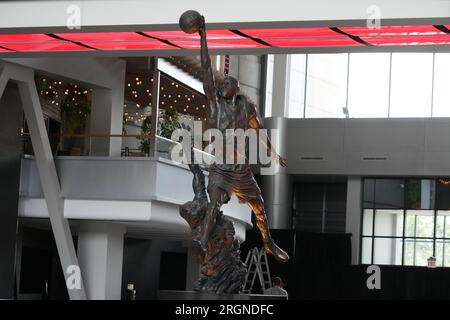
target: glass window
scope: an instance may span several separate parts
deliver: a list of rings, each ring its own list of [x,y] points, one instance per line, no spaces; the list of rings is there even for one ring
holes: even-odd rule
[[[437,195],[436,204],[436,208],[439,210],[450,210],[450,179],[446,178],[442,178],[437,180],[436,185],[436,191]]]
[[[391,90],[390,113],[389,117],[431,117],[432,81],[432,77],[433,53],[392,53]]]
[[[365,236],[369,236],[373,235],[373,214],[374,210],[368,209],[364,209],[363,218],[363,228],[362,235]]]
[[[374,208],[404,208],[404,179],[375,179],[375,197]]]
[[[306,118],[341,118],[345,117],[344,110],[346,106],[347,86],[347,80],[348,54],[343,53],[337,54],[310,54],[308,58],[307,83],[306,104]]]
[[[289,118],[304,118],[304,108],[305,86],[306,59],[306,54],[297,54],[289,56],[290,62],[289,84],[288,113]]]
[[[450,84],[450,53],[435,53],[434,77],[433,100],[433,117],[450,117],[450,92],[449,88]]]
[[[406,202],[406,207],[412,209],[434,209],[435,187],[434,180],[428,179],[407,179],[406,182],[406,196],[405,194]]]
[[[439,211],[437,212],[436,221],[436,237],[439,238],[450,238],[450,211]],[[449,259],[450,261],[450,256]]]
[[[420,210],[408,210],[406,214],[405,231],[405,237],[417,237],[434,238],[434,211]]]
[[[363,200],[364,208],[362,214],[361,233],[362,241],[361,262],[365,263],[400,264],[411,266],[426,266],[428,258],[432,256],[436,258],[437,266],[450,267],[450,199],[450,180],[446,178],[435,179],[397,178],[395,179],[364,179]],[[392,205],[398,208],[387,208]],[[373,262],[368,256],[373,256]],[[403,254],[403,261],[400,260]],[[373,243],[373,248],[369,245]]]
[[[349,71],[348,108],[348,113],[350,118],[388,118],[389,92],[390,60],[390,53],[350,53]]]
[[[362,240],[362,250],[361,263],[364,264],[372,264],[372,243],[373,239],[371,238],[363,237]]]
[[[426,266],[428,258],[433,255],[433,240],[413,239],[405,239],[405,254],[404,263],[405,265]]]
[[[374,256],[373,263],[377,264],[402,265],[402,239],[392,238],[374,238]]]
[[[440,267],[450,267],[450,241],[448,240],[436,240],[436,246],[435,251],[436,251],[435,255],[436,259],[436,265]]]
[[[380,236],[403,237],[403,210],[376,210],[375,217],[375,235]]]
[[[366,208],[374,208],[374,204],[375,198],[374,199],[375,191],[375,179],[364,179],[364,189],[363,200],[364,198],[363,207]]]
[[[265,106],[265,117],[271,117],[272,109],[272,101],[273,83],[274,61],[274,55],[268,55],[267,58],[267,64],[266,85]]]

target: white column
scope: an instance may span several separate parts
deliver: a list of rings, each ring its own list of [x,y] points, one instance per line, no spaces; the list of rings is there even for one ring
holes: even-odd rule
[[[109,135],[111,132],[112,92],[110,89],[100,88],[94,88],[92,91],[92,99],[90,119],[90,133],[93,135]],[[91,137],[90,142],[90,156],[106,156],[110,155],[110,138],[105,136],[106,137]]]
[[[292,201],[292,182],[287,172],[286,168],[276,165],[271,175],[262,175],[262,191],[270,227],[273,229],[291,229]],[[289,57],[286,55],[274,55],[274,62],[273,86],[272,105],[272,117],[264,120],[265,129],[277,129],[276,134],[270,136],[272,145],[277,153],[279,153],[282,157],[286,157],[287,151],[287,124],[286,111],[288,108],[288,99]]]
[[[260,56],[254,55],[239,55],[241,56],[232,55],[230,58],[230,70],[229,75],[239,80],[240,87],[240,91],[252,100],[254,103],[259,104],[261,92],[260,91],[261,67]]]
[[[87,298],[91,300],[121,300],[123,254],[123,240],[125,231],[125,227],[120,225],[103,222],[82,222],[80,226],[78,234],[78,257],[83,276]]]
[[[362,183],[361,177],[357,176],[349,176],[347,184],[347,190],[346,213],[346,233],[351,233],[352,235],[351,239],[352,251],[352,264],[359,264],[360,241],[361,211]]]
[[[112,89],[106,88],[94,88],[92,92],[92,102],[90,119],[91,121],[90,134],[111,135],[122,135],[123,118],[124,92],[125,78],[123,78],[123,83],[118,83],[116,87]],[[92,156],[120,156],[122,141],[120,137],[95,137],[91,138],[91,147],[90,151]]]
[[[289,91],[289,76],[290,72],[289,63],[289,55],[274,55],[273,79],[272,100],[272,117],[287,117]]]

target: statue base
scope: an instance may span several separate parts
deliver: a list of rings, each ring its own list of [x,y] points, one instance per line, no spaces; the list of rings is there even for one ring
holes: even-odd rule
[[[199,292],[189,291],[163,290],[158,291],[157,299],[160,300],[286,300],[286,297],[282,296],[267,295],[249,294],[219,294]]]

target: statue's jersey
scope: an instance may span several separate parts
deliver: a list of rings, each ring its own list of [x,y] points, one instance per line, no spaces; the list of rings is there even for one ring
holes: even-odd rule
[[[234,105],[216,96],[217,115],[213,118],[209,118],[209,127],[217,129],[223,134],[223,143],[222,148],[217,148],[214,152],[216,161],[215,166],[220,170],[241,172],[249,169],[248,159],[246,155],[248,151],[248,144],[238,146],[235,142],[235,136],[231,135],[230,131],[237,132],[234,130],[241,129],[244,131],[251,129],[250,123],[255,119],[259,117],[255,105],[248,100],[246,96],[242,95],[237,95]],[[230,163],[230,160],[234,154],[234,161]],[[253,137],[257,139],[255,131]],[[241,162],[237,162],[240,157]],[[226,156],[228,154],[228,161]]]

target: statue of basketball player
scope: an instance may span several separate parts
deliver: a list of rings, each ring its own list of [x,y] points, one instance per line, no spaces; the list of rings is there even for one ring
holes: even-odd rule
[[[209,167],[209,177],[207,189],[210,199],[200,235],[195,241],[202,250],[206,251],[209,237],[215,226],[217,216],[220,211],[221,206],[229,201],[231,195],[235,195],[241,204],[247,204],[252,210],[255,216],[257,225],[262,235],[265,252],[273,255],[278,260],[286,263],[289,259],[289,255],[276,245],[271,237],[261,192],[254,178],[249,164],[233,164],[215,162]],[[239,94],[239,83],[235,78],[228,76],[216,87],[207,46],[204,16],[201,16],[202,22],[198,31],[201,38],[201,61],[203,72],[203,85],[208,105],[208,121],[210,128],[218,128],[225,137],[227,129],[255,129],[258,136],[272,158],[281,166],[286,166],[285,160],[274,151],[268,137],[258,130],[263,128],[255,105],[243,95]],[[215,157],[221,156],[216,152]],[[236,150],[232,151],[236,154]]]

